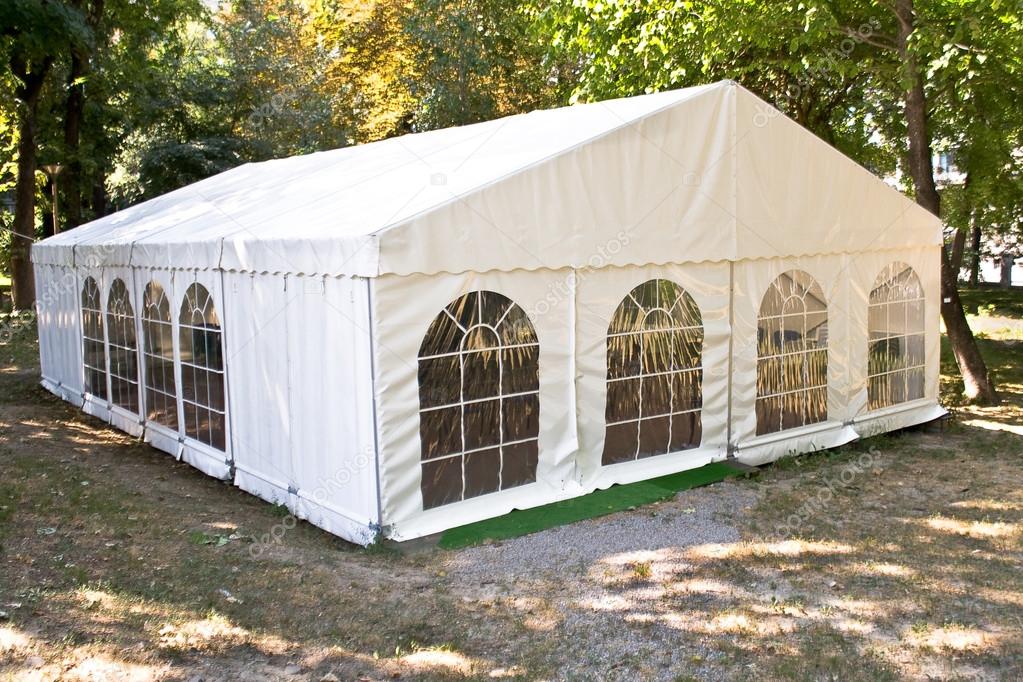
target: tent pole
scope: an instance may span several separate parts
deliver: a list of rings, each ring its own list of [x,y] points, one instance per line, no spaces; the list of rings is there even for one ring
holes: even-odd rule
[[[371,404],[373,427],[373,443],[375,467],[377,512],[376,529],[380,540],[384,540],[384,534],[382,510],[382,495],[380,470],[381,464],[381,455],[379,443],[377,406],[377,377],[374,332],[375,318],[373,312],[372,281],[369,277],[364,279],[366,285],[367,305],[367,326],[369,337],[370,366],[372,395]]]
[[[729,328],[727,374],[727,400],[726,451],[728,459],[734,459],[735,446],[732,442],[732,413],[733,391],[733,372],[734,336],[734,261],[729,261],[729,293],[728,312]]]

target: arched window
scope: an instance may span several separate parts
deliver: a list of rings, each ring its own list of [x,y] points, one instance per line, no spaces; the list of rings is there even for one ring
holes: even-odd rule
[[[144,348],[144,377],[147,419],[175,429],[178,425],[173,347],[173,329],[170,304],[162,287],[155,281],[149,283],[144,291],[142,317]]]
[[[118,278],[112,282],[107,303],[107,315],[111,401],[116,405],[136,415],[139,411],[138,365],[137,343],[134,314],[128,291],[123,281]]]
[[[535,331],[524,311],[507,297],[490,291],[471,292],[450,303],[434,320],[421,343],[418,364],[422,472],[421,485],[424,508],[431,508],[535,481],[538,457],[539,403],[538,366],[539,346]]]
[[[868,409],[873,410],[924,397],[925,353],[924,314],[925,297],[919,278],[909,265],[893,262],[879,274],[870,293],[868,313],[869,344],[868,349]]]
[[[181,307],[179,319],[179,342],[183,406],[183,419],[186,436],[225,451],[225,406],[224,375],[222,355],[221,328],[212,298],[206,288],[194,282],[186,291]]]
[[[652,456],[699,446],[701,440],[702,374],[701,357],[704,334],[699,309],[689,294],[670,280],[656,279],[645,282],[633,289],[618,306],[608,328],[607,345],[607,372],[606,433],[602,461],[605,465]]]
[[[758,322],[757,408],[757,435],[771,433],[825,421],[827,417],[827,356],[828,324],[827,303],[819,284],[805,272],[795,270],[784,273],[772,282],[762,301]]]
[[[83,285],[81,297],[81,307],[83,339],[84,392],[104,400],[107,398],[107,369],[105,348],[103,316],[100,291],[94,278],[88,276]]]

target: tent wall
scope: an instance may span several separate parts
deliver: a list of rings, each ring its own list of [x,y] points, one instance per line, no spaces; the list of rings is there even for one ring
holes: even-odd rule
[[[927,421],[943,413],[937,402],[938,378],[939,248],[931,246],[864,253],[677,265],[450,274],[430,276],[384,276],[373,280],[374,349],[378,371],[376,393],[379,421],[382,514],[389,536],[399,540],[608,487],[693,468],[732,456],[748,464],[762,464],[790,454],[837,446],[863,436]],[[417,354],[435,315],[464,293],[482,290],[498,292],[526,310],[539,338],[540,423],[537,483],[423,510]],[[636,286],[652,279],[668,280],[682,287],[698,305],[704,329],[702,356],[702,439],[699,447],[612,465],[601,464],[606,430],[607,328],[618,304]],[[805,272],[820,286],[821,298],[812,302],[810,317],[818,321],[827,309],[826,416],[821,422],[757,436],[758,316],[766,293],[774,280],[794,270]],[[918,275],[925,294],[926,371],[924,397],[881,410],[867,411],[867,313],[871,290],[880,272],[891,263],[906,263]]]
[[[231,372],[230,395],[236,485],[268,501],[286,505],[296,516],[361,545],[372,541],[379,522],[373,416],[372,359],[370,352],[367,281],[362,279],[243,274],[224,272],[224,284],[229,300],[227,356]]]
[[[380,463],[382,516],[390,537],[400,539],[416,537],[464,523],[579,494],[575,457],[578,447],[574,382],[577,374],[573,352],[576,331],[574,293],[570,270],[522,271],[403,277],[387,276],[372,280],[374,354],[377,368],[376,393]],[[529,315],[541,348],[539,363],[539,429],[541,454],[535,483],[424,511],[421,490],[418,353],[426,332],[437,315],[461,294],[479,290],[493,291],[508,297]],[[536,314],[534,306],[553,292],[565,297],[562,304],[546,314]]]
[[[233,480],[238,486],[269,501],[286,505],[295,515],[344,538],[364,544],[372,541],[379,526],[369,323],[369,287],[365,279],[240,274],[209,270],[177,270],[119,267],[70,269],[59,265],[36,264],[39,299],[40,356],[44,387],[89,413],[216,478]],[[136,415],[111,403],[108,372],[106,399],[83,393],[81,290],[88,276],[97,282],[103,314],[106,355],[110,354],[107,314],[111,283],[120,278],[129,291],[139,361],[140,413]],[[187,291],[196,283],[209,292],[219,325],[226,397],[224,450],[188,437],[184,425],[182,342],[182,304]],[[150,282],[162,288],[169,303],[174,351],[177,427],[146,419],[143,299]]]
[[[717,263],[615,268],[577,271],[578,295],[575,302],[578,316],[576,346],[579,449],[577,453],[577,479],[582,489],[587,491],[620,483],[629,483],[696,467],[727,458],[729,315],[729,263]],[[702,349],[702,438],[700,447],[623,463],[601,466],[601,457],[605,444],[605,414],[607,391],[607,337],[610,320],[625,296],[638,285],[653,279],[664,279],[677,284],[692,297],[699,309],[704,333]]]
[[[34,273],[37,296],[37,316],[42,384],[46,389],[65,400],[79,406],[83,404],[82,387],[82,352],[79,313],[79,289],[75,271],[67,267],[55,265],[36,265]]]
[[[231,476],[233,431],[231,427],[232,401],[230,396],[231,374],[228,349],[231,333],[225,319],[230,305],[224,300],[219,273],[211,271],[133,268],[135,283],[136,319],[140,320],[139,344],[142,349],[143,340],[141,303],[146,288],[152,281],[162,287],[169,303],[174,349],[174,367],[178,421],[178,427],[174,429],[152,421],[145,421],[144,440],[155,447],[171,454],[213,477],[228,480]],[[224,377],[226,408],[225,447],[223,451],[189,437],[183,424],[186,408],[183,397],[184,369],[181,360],[181,325],[182,307],[187,290],[196,284],[208,291],[223,333],[220,340],[222,346],[220,351],[224,360]]]
[[[809,451],[841,445],[855,439],[857,434],[846,424],[848,419],[850,312],[846,258],[840,254],[808,257],[744,261],[734,264],[733,327],[732,419],[731,440],[737,458],[742,462],[753,465],[772,461],[788,453]],[[794,270],[806,272],[822,288],[827,309],[828,338],[827,347],[827,419],[823,422],[757,437],[758,329],[758,318],[764,297],[772,283],[780,276]]]
[[[930,421],[946,414],[939,404],[941,335],[940,330],[940,271],[941,247],[928,246],[918,248],[881,251],[850,255],[847,259],[846,270],[849,274],[850,318],[849,367],[850,383],[847,410],[848,418],[861,438]],[[923,398],[883,409],[870,411],[868,405],[866,369],[868,365],[867,352],[868,306],[871,290],[878,275],[891,263],[902,263],[911,267],[918,278],[924,294],[925,370]]]
[[[498,272],[397,277],[388,275],[373,280],[375,350],[378,370],[377,393],[383,518],[390,537],[401,541],[473,521],[576,496],[619,483],[627,483],[697,467],[727,458],[729,319],[729,266],[727,262],[694,264]],[[481,290],[494,291],[510,298],[528,314],[540,343],[539,370],[540,396],[539,460],[536,483],[431,509],[423,510],[417,354],[433,318],[461,294]],[[704,324],[701,446],[679,452],[606,466],[600,465],[605,435],[608,325],[615,310],[633,288],[655,278],[672,281],[694,298]]]

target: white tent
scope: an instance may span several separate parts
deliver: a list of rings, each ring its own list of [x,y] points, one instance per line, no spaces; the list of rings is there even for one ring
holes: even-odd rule
[[[943,412],[937,403],[940,222],[928,213],[747,91],[726,83],[534,113],[306,156],[248,164],[45,240],[34,247],[43,385],[88,412],[186,461],[354,542],[367,543],[379,534],[398,540],[728,458],[756,464],[932,419]]]

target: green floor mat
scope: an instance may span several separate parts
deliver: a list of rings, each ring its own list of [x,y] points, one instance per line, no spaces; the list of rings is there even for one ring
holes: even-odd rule
[[[455,549],[493,540],[512,538],[590,518],[597,517],[670,498],[680,491],[705,485],[743,474],[740,470],[723,463],[712,463],[700,468],[625,485],[617,485],[582,496],[524,510],[516,510],[502,516],[450,529],[444,532],[437,545],[445,549]]]

